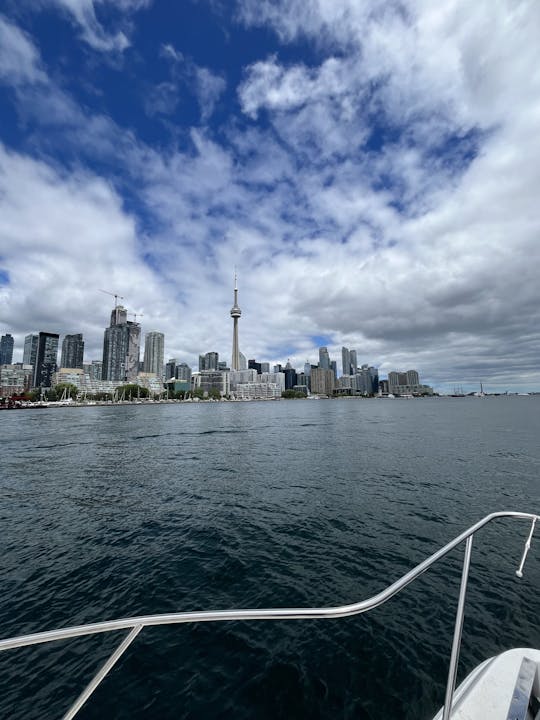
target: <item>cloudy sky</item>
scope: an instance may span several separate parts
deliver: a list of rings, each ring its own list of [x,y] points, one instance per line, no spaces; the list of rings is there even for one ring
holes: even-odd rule
[[[12,332],[19,361],[25,334],[41,330],[85,333],[85,360],[101,358],[103,333],[115,300],[99,290],[118,293],[146,330],[165,332],[167,356],[195,365],[198,353],[214,350],[230,360],[233,273],[239,271],[240,347],[246,356],[272,362],[316,362],[318,345],[327,345],[340,366],[341,345],[357,349],[359,361],[379,366],[382,377],[391,369],[418,368],[422,380],[443,388],[527,389],[540,389],[540,4],[535,0],[446,0],[178,0],[4,0],[0,17],[0,333]]]

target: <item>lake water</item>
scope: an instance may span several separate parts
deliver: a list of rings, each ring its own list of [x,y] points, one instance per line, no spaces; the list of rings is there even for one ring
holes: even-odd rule
[[[0,493],[2,588],[1,637],[132,615],[188,610],[245,607],[337,605],[356,601],[374,594],[487,513],[500,509],[540,512],[540,397],[504,397],[479,399],[293,401],[72,408],[0,413],[1,463]],[[342,620],[202,624],[145,629],[81,713],[80,718],[236,718],[398,718],[428,720],[442,704],[463,553],[461,547],[399,595],[367,615]],[[540,537],[534,538],[522,581],[514,576],[530,524],[508,519],[491,525],[475,537],[459,678],[484,658],[511,646],[540,645]],[[120,633],[0,653],[0,716],[12,719],[59,718],[125,633]]]

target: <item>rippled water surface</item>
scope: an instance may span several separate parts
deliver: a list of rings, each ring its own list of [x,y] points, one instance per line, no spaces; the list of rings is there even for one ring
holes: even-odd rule
[[[540,397],[478,399],[293,401],[282,402],[73,408],[0,412],[1,462],[0,494],[2,589],[1,637],[123,616],[197,609],[344,604],[374,594],[482,516],[497,509],[540,511]],[[145,629],[78,717],[85,718],[238,718],[399,718],[428,720],[442,703],[462,557],[461,548],[384,606],[367,615],[343,620],[204,624]],[[475,538],[459,677],[485,657],[512,646],[540,644],[540,538],[535,539],[522,581],[514,576],[528,528],[523,521],[498,521]],[[59,718],[121,638],[122,633],[3,652],[0,657],[0,716],[12,719]]]

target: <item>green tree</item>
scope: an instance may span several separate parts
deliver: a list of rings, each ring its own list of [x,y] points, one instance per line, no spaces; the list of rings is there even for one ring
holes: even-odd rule
[[[117,388],[117,397],[120,398],[124,397],[125,400],[131,400],[141,398],[147,398],[149,395],[149,390],[136,384],[127,384]]]
[[[70,398],[74,400],[78,394],[78,388],[74,384],[70,383],[60,383],[54,387],[54,392],[56,396],[56,399],[62,399],[65,390],[66,397]]]
[[[221,399],[221,395],[220,391],[216,388],[210,388],[209,392],[208,390],[208,395],[209,399],[217,399],[217,400]]]
[[[306,396],[303,392],[294,390],[293,389],[289,389],[282,392],[282,398],[289,399],[302,399],[306,397]]]

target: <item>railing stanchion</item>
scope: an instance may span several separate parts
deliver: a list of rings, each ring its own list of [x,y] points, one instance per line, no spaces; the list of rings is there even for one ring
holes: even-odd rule
[[[471,557],[472,545],[474,534],[466,538],[466,543],[461,582],[454,632],[445,698],[442,720],[449,720],[452,706],[453,696],[455,688],[462,633],[466,592]]]
[[[139,633],[143,629],[143,625],[136,625],[125,638],[96,674],[68,711],[63,717],[63,720],[72,720],[104,678],[110,671]]]

